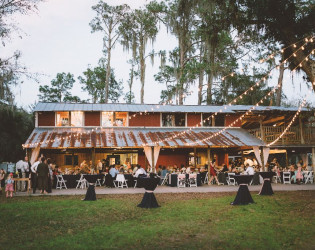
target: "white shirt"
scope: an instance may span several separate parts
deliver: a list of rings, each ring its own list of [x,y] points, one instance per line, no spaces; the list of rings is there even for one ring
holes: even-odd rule
[[[24,173],[29,171],[29,168],[28,163],[22,160],[21,160],[17,162],[16,165],[16,170],[20,170],[23,174]]]
[[[253,165],[256,166],[258,165],[257,161],[255,160],[257,159],[253,159]]]
[[[254,175],[255,172],[253,167],[252,166],[248,166],[245,172],[246,174],[250,175]]]
[[[37,172],[37,168],[40,162],[41,161],[37,161],[31,166],[31,170],[34,174],[35,173]]]
[[[245,167],[248,163],[249,166],[253,166],[253,161],[251,159],[247,159],[244,163]]]
[[[135,176],[136,177],[137,177],[141,174],[146,174],[146,171],[142,168],[140,168],[136,171]]]
[[[189,166],[186,170],[186,173],[189,174],[190,174],[191,170]]]

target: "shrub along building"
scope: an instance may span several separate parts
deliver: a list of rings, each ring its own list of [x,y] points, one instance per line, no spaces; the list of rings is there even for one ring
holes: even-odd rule
[[[82,104],[60,103],[38,103],[35,109],[35,128],[23,146],[34,161],[40,153],[55,160],[56,164],[61,167],[72,167],[78,165],[84,160],[95,165],[96,161],[105,159],[108,165],[115,164],[139,164],[146,167],[164,165],[175,165],[179,166],[191,164],[197,167],[208,163],[210,159],[216,159],[217,165],[227,164],[236,157],[242,157],[244,153],[255,153],[256,157],[260,159],[268,158],[269,150],[266,145],[276,139],[284,130],[296,112],[298,108],[268,107],[257,107],[251,112],[247,112],[252,106],[235,105],[226,107],[220,106],[197,106],[121,104]],[[310,165],[311,158],[315,159],[315,129],[314,112],[303,109],[300,116],[283,137],[270,147],[270,154],[280,153],[283,165],[301,158]],[[262,146],[266,149],[259,151]],[[259,154],[264,152],[264,156]]]

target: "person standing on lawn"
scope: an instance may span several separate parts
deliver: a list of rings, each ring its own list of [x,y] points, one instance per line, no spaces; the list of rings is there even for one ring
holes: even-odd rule
[[[40,163],[40,161],[41,157],[39,157],[37,161],[31,166],[31,181],[33,190],[33,194],[35,194],[37,186],[37,168]]]
[[[9,177],[8,175],[6,182],[5,180],[6,186],[5,190],[6,192],[6,198],[9,198],[9,194],[12,199],[14,190],[13,184],[14,182],[13,177],[13,173],[10,173]]]
[[[45,157],[42,157],[41,159],[41,163],[38,165],[37,170],[37,176],[38,186],[40,190],[41,195],[42,193],[47,194],[48,185],[49,171],[48,165],[44,162],[46,161]]]
[[[4,188],[5,184],[5,180],[4,177],[5,179],[5,174],[6,174],[4,169],[0,169],[0,195],[2,195],[2,188]]]

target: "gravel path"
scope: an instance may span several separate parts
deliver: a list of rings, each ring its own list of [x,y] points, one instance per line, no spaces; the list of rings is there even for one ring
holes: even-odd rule
[[[159,186],[156,188],[155,193],[208,193],[233,192],[237,192],[239,186],[219,186],[215,185],[207,186],[209,185],[204,185],[200,187],[190,187],[182,188],[163,186]],[[96,187],[96,194],[131,194],[144,193],[144,188],[112,188]],[[293,185],[285,184],[287,185],[281,184],[272,184],[274,192],[283,191],[294,191],[311,190],[315,190],[315,184],[305,184],[299,185],[291,184]],[[53,192],[46,196],[61,195],[83,195],[86,193],[86,189],[65,189],[59,190],[53,189]],[[258,192],[262,186],[258,185],[256,186],[249,186],[249,190],[254,192]],[[25,196],[30,195],[25,192],[17,192],[14,196]],[[30,194],[33,195],[40,195],[38,190],[35,194]]]

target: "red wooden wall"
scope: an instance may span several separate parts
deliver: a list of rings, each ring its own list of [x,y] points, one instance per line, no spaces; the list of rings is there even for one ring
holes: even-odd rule
[[[229,126],[232,123],[238,118],[240,117],[240,115],[234,114],[226,114],[225,117],[225,126]],[[240,121],[242,120],[237,120],[239,121],[235,123],[232,127],[241,127],[242,122]]]
[[[92,111],[94,112],[85,112],[85,126],[100,126],[100,112]]]
[[[38,112],[38,126],[55,126],[55,112]]]
[[[143,112],[141,116],[139,113],[135,113],[131,112],[129,113],[129,117],[131,117],[131,119],[129,119],[129,125],[130,127],[134,126],[153,127],[160,127],[160,113],[147,113],[145,116]],[[131,116],[135,114],[137,115],[134,117]]]
[[[201,118],[201,114],[199,113],[187,113],[187,126],[190,127],[196,126],[198,124],[200,127]]]

